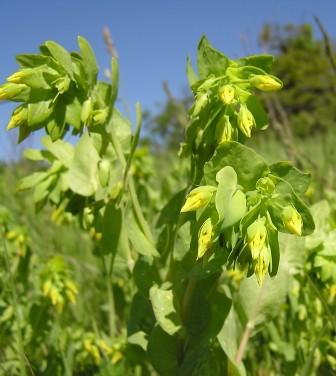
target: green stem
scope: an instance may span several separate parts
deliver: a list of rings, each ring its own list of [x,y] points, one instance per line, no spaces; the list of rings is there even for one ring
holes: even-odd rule
[[[182,308],[182,315],[183,321],[186,321],[188,317],[189,313],[189,310],[193,294],[194,291],[196,286],[196,281],[194,278],[190,278],[187,285],[185,294],[183,299]]]
[[[114,338],[116,333],[116,319],[115,308],[113,291],[112,284],[113,259],[112,259],[110,268],[108,269],[105,262],[104,256],[102,256],[102,260],[104,271],[106,286],[107,290],[108,308],[109,316],[108,314],[109,330],[109,334],[111,338]]]
[[[24,351],[23,338],[21,330],[21,315],[19,309],[17,292],[15,283],[14,278],[11,272],[10,268],[9,257],[4,231],[2,231],[3,244],[4,248],[4,254],[6,269],[8,274],[11,293],[11,303],[14,309],[17,327],[17,343],[19,352],[20,374],[24,376],[27,376],[27,372],[25,362],[26,364],[26,357]]]
[[[131,173],[128,177],[127,182],[135,214],[141,228],[144,234],[150,242],[154,243],[151,231],[145,218],[142,211],[138,198],[135,187],[134,181]],[[124,169],[127,167],[127,162],[125,157],[123,153],[121,145],[118,139],[112,130],[110,134],[111,141],[114,148],[116,152],[118,158]],[[112,129],[114,128],[111,126]]]

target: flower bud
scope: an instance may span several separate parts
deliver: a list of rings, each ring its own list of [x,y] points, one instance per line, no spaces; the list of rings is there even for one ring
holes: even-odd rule
[[[186,201],[181,210],[181,212],[187,212],[196,210],[206,205],[210,200],[212,196],[212,193],[217,189],[211,186],[202,186],[192,190],[186,197]]]
[[[82,106],[81,115],[81,121],[85,124],[91,123],[90,122],[90,120],[92,116],[93,105],[92,104],[92,100],[91,98],[87,98],[89,99],[85,100]]]
[[[251,113],[245,105],[242,105],[238,114],[238,125],[240,129],[245,136],[250,138],[251,136],[251,132],[252,128],[256,126],[255,120],[252,113]]]
[[[302,218],[298,211],[292,206],[287,206],[283,209],[282,214],[283,221],[285,226],[288,231],[299,236],[301,236],[302,232],[302,227],[303,225]]]
[[[93,118],[95,125],[97,125],[104,124],[107,118],[108,114],[108,109],[106,108],[102,109],[96,110],[93,112]]]
[[[235,95],[235,89],[233,85],[225,85],[219,89],[219,97],[221,101],[222,101],[224,105],[228,105],[232,103],[234,99]]]
[[[71,82],[69,77],[66,75],[62,77],[61,77],[54,81],[54,84],[59,92],[61,94],[65,92],[69,89],[70,85]]]
[[[280,90],[283,86],[282,82],[276,78],[272,76],[268,75],[255,75],[249,79],[250,83],[250,84],[260,90],[268,92],[273,91]]]
[[[17,84],[21,84],[25,83],[26,79],[28,79],[35,74],[35,73],[34,69],[30,68],[26,68],[18,71],[14,73],[10,76],[7,79],[8,82]]]
[[[264,217],[257,220],[250,225],[247,229],[247,243],[251,252],[252,257],[254,260],[258,258],[261,251],[265,245],[265,243],[267,235],[267,231],[265,225],[265,219]]]
[[[103,159],[98,162],[98,174],[100,182],[100,183],[103,188],[107,186],[109,181],[110,175],[110,164],[108,160],[104,159]]]
[[[198,238],[198,252],[197,259],[201,258],[210,248],[212,244],[212,236],[213,228],[212,223],[210,218],[208,218],[203,224],[200,229],[199,231]]]
[[[261,178],[257,181],[256,186],[257,190],[263,194],[271,195],[274,192],[275,186],[274,182],[268,177],[264,177],[262,178]]]
[[[26,124],[28,116],[27,106],[20,106],[15,109],[9,122],[7,126],[7,130],[13,129],[14,128],[18,126]]]
[[[22,84],[5,83],[5,84],[0,87],[0,100],[14,100],[19,98],[17,97],[21,95],[20,94],[28,93],[29,89],[26,85]]]
[[[264,246],[261,250],[259,256],[254,262],[254,270],[259,285],[262,285],[270,263],[270,251],[268,247]]]
[[[229,117],[228,115],[223,115],[219,120],[216,125],[216,137],[218,144],[222,144],[223,143],[231,140],[232,138],[232,126],[230,122]]]
[[[88,229],[91,228],[94,222],[94,215],[91,209],[87,207],[85,207],[83,211],[83,225],[84,229]]]
[[[18,84],[24,84],[32,88],[43,89],[49,89],[50,87],[48,83],[46,81],[44,76],[45,70],[46,69],[38,68],[26,68],[18,71],[13,74],[7,78],[7,81],[11,83]]]

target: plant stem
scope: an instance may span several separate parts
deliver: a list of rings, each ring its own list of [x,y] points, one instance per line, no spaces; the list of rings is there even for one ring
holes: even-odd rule
[[[236,355],[235,360],[238,365],[240,364],[243,358],[245,351],[247,345],[253,329],[255,325],[255,322],[257,318],[262,300],[264,292],[266,291],[265,288],[265,282],[264,285],[261,287],[259,292],[257,296],[256,303],[250,318],[247,323],[244,332],[240,341]]]
[[[182,317],[185,322],[187,318],[188,317],[189,309],[191,302],[193,293],[196,286],[196,281],[194,278],[190,278],[187,285],[185,294],[183,299],[182,306]]]
[[[130,173],[127,180],[127,183],[129,190],[134,210],[136,216],[140,226],[144,234],[150,242],[154,243],[151,231],[145,218],[142,211],[137,195],[133,178]],[[127,162],[122,150],[122,148],[118,139],[112,130],[110,133],[111,142],[116,152],[118,158],[124,169],[127,167]]]
[[[21,315],[19,310],[17,292],[14,279],[10,269],[9,257],[4,231],[2,231],[2,235],[4,251],[4,255],[6,268],[8,274],[11,293],[11,303],[14,309],[17,327],[17,343],[19,352],[20,374],[24,376],[27,376],[27,372],[25,362],[26,364],[26,357],[24,351],[23,338],[21,330]]]
[[[112,273],[113,265],[111,260],[111,266],[109,270],[108,269],[105,262],[104,256],[102,256],[102,259],[104,271],[107,290],[108,308],[109,316],[108,314],[109,330],[109,334],[111,338],[114,338],[116,333],[116,327],[115,318],[116,320],[115,308],[113,292],[112,285]]]

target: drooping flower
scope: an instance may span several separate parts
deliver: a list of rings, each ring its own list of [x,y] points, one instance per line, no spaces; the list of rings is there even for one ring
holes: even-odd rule
[[[203,257],[205,253],[209,250],[212,244],[213,228],[212,223],[210,218],[208,218],[202,225],[199,231],[198,240],[198,252],[197,259]]]
[[[221,101],[222,101],[224,105],[228,105],[232,103],[234,99],[235,95],[235,89],[233,85],[228,85],[230,84],[222,86],[219,90],[219,97]]]
[[[238,124],[239,128],[246,137],[250,138],[252,129],[256,125],[255,120],[252,113],[250,112],[246,106],[247,105],[242,105],[240,108],[238,115]]]
[[[9,122],[7,126],[7,130],[13,129],[14,128],[18,126],[26,124],[28,116],[28,112],[27,107],[26,105],[21,105],[15,109]]]
[[[222,144],[223,143],[231,140],[232,138],[232,126],[228,115],[223,115],[219,120],[216,125],[216,137],[218,144]]]
[[[251,252],[252,258],[255,260],[259,257],[260,253],[265,245],[266,240],[267,236],[267,231],[265,225],[265,217],[258,219],[250,225],[247,229],[247,243]]]
[[[299,236],[301,236],[302,232],[302,227],[303,225],[302,218],[298,211],[292,206],[287,206],[283,209],[282,214],[283,221],[285,226],[288,231]]]
[[[212,194],[216,189],[215,187],[209,186],[202,186],[194,189],[187,195],[185,204],[183,206],[181,210],[181,212],[187,212],[196,210],[206,205],[210,200],[212,196]]]
[[[267,272],[270,262],[270,252],[269,248],[265,245],[264,246],[261,250],[258,257],[254,262],[254,271],[256,275],[257,280],[260,286],[263,282]]]
[[[270,75],[253,75],[255,76],[251,77],[249,81],[251,84],[253,86],[260,90],[268,92],[273,91],[280,90],[283,86],[282,82],[278,79],[277,78]]]

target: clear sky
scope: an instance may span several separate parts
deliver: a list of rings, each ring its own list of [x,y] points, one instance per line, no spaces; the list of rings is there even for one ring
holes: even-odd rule
[[[87,38],[94,48],[101,69],[108,67],[109,59],[102,37],[102,28],[108,25],[120,59],[120,97],[134,114],[134,104],[138,99],[142,104],[143,108],[155,111],[158,103],[165,99],[161,83],[166,79],[173,93],[178,96],[187,85],[185,74],[185,61],[188,54],[194,57],[198,40],[202,33],[206,34],[214,46],[233,58],[258,51],[256,40],[264,22],[284,24],[290,22],[296,24],[306,22],[312,23],[314,14],[318,16],[331,36],[336,36],[336,0],[235,0],[229,1],[221,0],[149,0],[137,1],[125,0],[121,1],[105,0],[42,0],[0,0],[1,31],[0,36],[0,79],[2,83],[16,68],[15,55],[19,53],[36,52],[39,45],[47,39],[54,40],[69,49],[77,49],[76,38],[79,34]],[[13,155],[12,137],[4,130],[13,108],[7,104],[0,104],[0,159],[6,159]],[[248,39],[248,47],[242,43],[242,36]]]

